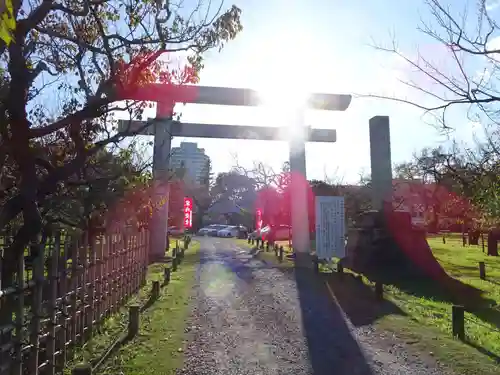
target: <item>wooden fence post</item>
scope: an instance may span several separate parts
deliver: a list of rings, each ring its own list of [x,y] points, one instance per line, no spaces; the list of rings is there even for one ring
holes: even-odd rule
[[[381,301],[385,298],[384,297],[383,283],[379,281],[376,281],[375,286],[375,296],[377,300]]]
[[[344,272],[342,264],[339,262],[337,262],[337,272],[342,275]]]
[[[464,314],[464,307],[459,305],[453,305],[452,308],[452,329],[453,337],[457,337],[461,340],[465,340]]]
[[[314,272],[315,274],[319,274],[320,273],[319,270],[319,260],[317,255],[314,255],[313,258],[313,266]]]
[[[267,241],[266,246],[266,252],[269,252],[270,244],[269,246],[269,241]]]
[[[133,306],[129,306],[129,312],[128,333],[128,337],[130,338],[134,337],[138,334],[139,330],[139,325],[140,309],[138,305],[131,305]]]
[[[484,262],[479,262],[479,269],[480,279],[484,280],[486,279],[486,275],[485,264]]]
[[[168,285],[170,281],[171,275],[171,271],[169,267],[168,267],[164,269],[164,285]]]
[[[177,271],[177,264],[178,266],[177,260],[177,256],[175,256],[174,258],[173,256],[172,263],[172,270],[170,271],[175,272]]]
[[[90,364],[86,363],[81,363],[83,364],[79,364],[73,368],[72,373],[72,375],[91,375],[92,373],[92,368]]]
[[[283,246],[280,246],[279,250],[279,254],[278,259],[280,263],[283,262],[283,258],[284,250]]]
[[[152,287],[151,296],[152,300],[156,300],[159,298],[160,290],[160,282],[158,281],[153,281],[152,283]]]

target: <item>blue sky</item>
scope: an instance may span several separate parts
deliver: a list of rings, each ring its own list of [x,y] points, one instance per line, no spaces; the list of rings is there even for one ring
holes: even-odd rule
[[[299,82],[310,91],[336,93],[383,93],[411,97],[410,93],[397,82],[397,78],[404,78],[408,69],[395,56],[377,51],[369,45],[373,41],[382,44],[389,42],[394,34],[402,50],[413,54],[417,46],[431,52],[438,44],[416,31],[421,19],[432,19],[422,1],[380,0],[240,0],[235,2],[242,10],[243,32],[220,52],[209,51],[201,78],[201,85],[247,87],[267,90],[274,81],[281,82],[285,75],[289,80]],[[389,115],[391,123],[391,144],[393,163],[409,159],[414,151],[447,141],[435,129],[423,121],[421,113],[414,108],[393,102],[357,98],[345,112],[331,112],[311,111],[306,114],[306,123],[315,128],[337,128],[337,143],[307,144],[307,178],[334,178],[349,182],[356,182],[361,171],[369,172],[369,152],[368,119],[376,115]],[[182,141],[196,141],[212,159],[215,174],[229,169],[235,164],[234,155],[242,166],[251,166],[253,161],[260,161],[277,168],[288,158],[288,144],[283,142],[189,139],[175,138],[172,145],[177,145]],[[280,125],[280,108],[243,108],[187,105],[182,108],[182,120],[190,122],[248,125]],[[469,140],[472,136],[473,129],[466,117],[459,113],[453,118],[457,130],[454,136],[461,140]],[[454,0],[453,5],[459,6],[462,0]]]

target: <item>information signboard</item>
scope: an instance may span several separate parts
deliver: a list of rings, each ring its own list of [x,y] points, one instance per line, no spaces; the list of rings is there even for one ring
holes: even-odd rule
[[[329,260],[335,257],[341,258],[345,256],[346,252],[345,247],[345,222],[344,197],[332,196],[316,196],[315,201],[316,235],[316,253],[319,259]]]

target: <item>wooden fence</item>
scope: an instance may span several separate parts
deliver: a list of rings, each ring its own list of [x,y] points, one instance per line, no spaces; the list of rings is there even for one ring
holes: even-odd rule
[[[84,344],[93,334],[95,329],[107,317],[116,312],[145,283],[146,277],[149,236],[147,231],[138,231],[130,228],[114,233],[101,235],[90,238],[87,234],[77,240],[59,233],[35,249],[36,256],[33,258],[33,248],[18,257],[16,264],[15,282],[11,287],[0,288],[0,375],[38,375],[53,374],[61,372],[67,360],[71,358],[74,348]],[[3,238],[2,253],[9,244],[9,238]]]

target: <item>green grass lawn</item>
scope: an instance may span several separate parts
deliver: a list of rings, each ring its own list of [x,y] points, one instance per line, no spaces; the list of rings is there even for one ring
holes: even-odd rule
[[[467,343],[463,343],[452,338],[451,317],[451,300],[436,288],[432,291],[428,286],[416,285],[412,289],[401,290],[394,286],[385,286],[386,298],[408,315],[388,315],[380,319],[377,323],[380,327],[390,330],[409,340],[418,348],[436,356],[460,374],[500,374],[498,363],[500,356],[500,310],[489,307],[500,304],[500,257],[489,257],[482,252],[482,246],[463,246],[460,238],[449,238],[444,245],[440,237],[427,239],[435,256],[450,276],[481,291],[483,304],[472,313],[466,313],[465,328]],[[487,279],[482,281],[479,276],[479,262],[485,262]]]
[[[153,304],[151,308],[141,314],[140,331],[139,335],[119,350],[117,354],[108,360],[99,371],[102,374],[114,375],[119,374],[135,375],[158,374],[166,375],[175,373],[176,369],[182,367],[185,327],[186,319],[189,315],[189,305],[192,288],[194,284],[197,267],[199,263],[199,243],[193,242],[185,253],[185,257],[177,272],[173,273],[170,284],[162,289],[159,300]],[[153,265],[149,277],[161,279],[163,274],[163,265]]]

